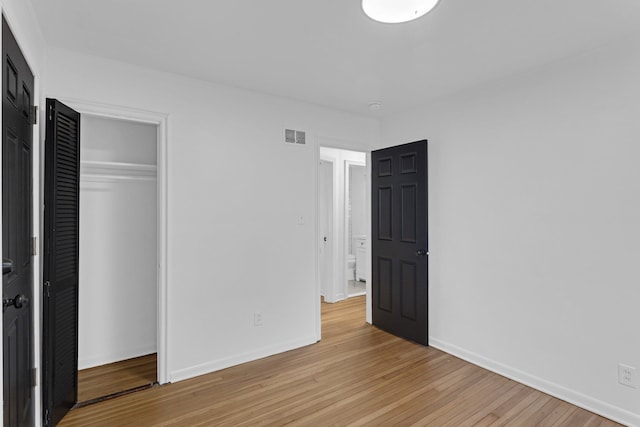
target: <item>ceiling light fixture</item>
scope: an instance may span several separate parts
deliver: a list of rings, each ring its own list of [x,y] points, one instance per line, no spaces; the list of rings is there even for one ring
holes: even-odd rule
[[[384,23],[400,23],[414,20],[424,15],[433,9],[439,0],[362,0],[362,10],[372,19]]]

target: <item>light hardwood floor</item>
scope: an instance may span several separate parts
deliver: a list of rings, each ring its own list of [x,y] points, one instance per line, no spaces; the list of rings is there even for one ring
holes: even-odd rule
[[[152,354],[92,368],[80,370],[78,374],[78,402],[85,402],[117,393],[149,385],[155,383],[157,377],[156,373],[157,359],[156,354]]]
[[[592,426],[610,427],[618,424],[468,363],[435,349],[421,346],[390,335],[366,324],[364,318],[364,296],[333,304],[322,304],[323,340],[317,344],[178,383],[154,388],[71,411],[59,426],[274,426],[289,425],[312,426],[410,426]]]

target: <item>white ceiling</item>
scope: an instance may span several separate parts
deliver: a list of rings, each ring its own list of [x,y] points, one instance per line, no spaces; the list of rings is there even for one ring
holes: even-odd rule
[[[366,108],[371,101],[380,101],[384,106],[377,116],[398,112],[431,99],[594,48],[622,37],[638,36],[640,24],[640,0],[443,0],[431,13],[411,23],[393,25],[376,23],[363,15],[359,0],[31,0],[38,14],[46,40],[52,45],[233,86],[247,88],[362,114],[374,114]]]

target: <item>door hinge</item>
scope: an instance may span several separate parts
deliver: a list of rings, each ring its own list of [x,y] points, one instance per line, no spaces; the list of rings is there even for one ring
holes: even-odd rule
[[[32,125],[36,125],[37,123],[38,110],[38,106],[37,105],[33,105],[30,114],[30,124]]]
[[[45,426],[49,426],[51,424],[51,420],[49,410],[47,409],[46,408],[44,416],[44,420]]]
[[[31,240],[31,254],[32,256],[36,256],[38,253],[38,241],[36,236],[33,236]]]
[[[32,376],[31,379],[32,387],[38,386],[37,385],[37,368],[32,368],[31,372]]]
[[[50,297],[50,282],[48,281],[46,281],[44,285],[45,286],[45,290],[44,291],[46,296],[49,297]]]
[[[49,121],[53,120],[52,119],[53,105],[50,105],[49,108]]]

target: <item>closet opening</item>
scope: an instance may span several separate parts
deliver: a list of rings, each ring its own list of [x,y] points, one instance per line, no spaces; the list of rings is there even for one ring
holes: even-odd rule
[[[151,386],[157,382],[158,324],[158,154],[159,126],[155,124],[83,114],[81,120],[80,179],[80,223],[78,377],[78,402],[80,406]]]

